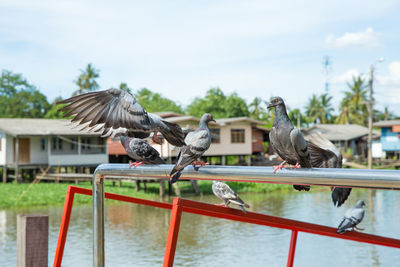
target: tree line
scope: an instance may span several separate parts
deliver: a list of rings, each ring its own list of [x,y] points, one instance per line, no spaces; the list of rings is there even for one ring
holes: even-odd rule
[[[225,118],[245,116],[255,119],[265,121],[267,126],[272,126],[273,118],[273,113],[266,108],[269,101],[256,96],[249,104],[236,93],[226,94],[219,88],[212,88],[207,91],[204,97],[196,97],[188,106],[183,106],[163,96],[146,88],[141,89],[135,92],[129,87],[127,83],[121,82],[116,88],[129,92],[135,95],[141,105],[149,112],[155,112],[170,111],[200,117],[204,112],[212,113],[215,118]],[[332,104],[332,97],[328,93],[320,94],[313,94],[308,100],[303,110],[287,107],[289,116],[295,124],[305,127],[315,123],[357,124],[366,126],[368,122],[368,83],[358,75],[347,83],[347,87],[339,106],[337,115]],[[58,97],[51,104],[45,95],[40,92],[37,87],[30,83],[21,75],[7,70],[3,70],[0,77],[0,117],[7,118],[44,118],[55,119],[62,118],[63,114],[58,111],[60,105],[55,104],[62,98]],[[76,95],[97,90],[101,87],[96,80],[100,77],[100,71],[89,63],[85,68],[81,70],[77,78],[73,82],[76,88],[72,95]],[[396,119],[395,115],[386,108],[382,111],[374,110],[374,121]]]

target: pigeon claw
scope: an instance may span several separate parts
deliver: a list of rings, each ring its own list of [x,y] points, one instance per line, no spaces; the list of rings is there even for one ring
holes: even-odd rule
[[[273,172],[276,173],[276,171],[277,171],[281,169],[285,168],[285,165],[281,164],[282,165],[273,166],[274,168]]]
[[[153,142],[159,144],[161,144],[161,140],[158,136],[157,132],[156,131],[153,133],[152,140]]]
[[[199,168],[210,164],[200,161],[195,161],[193,162],[192,163],[193,168],[197,171],[199,170]],[[197,166],[198,165],[200,166]]]
[[[145,162],[142,161],[140,162],[130,162],[129,164],[129,168],[132,168],[132,166],[135,168],[143,164]]]
[[[364,231],[365,229],[364,228],[360,228],[356,226],[354,228],[360,231]]]
[[[296,165],[290,165],[288,166],[292,169],[296,169],[301,168],[301,167],[299,163],[296,163]]]

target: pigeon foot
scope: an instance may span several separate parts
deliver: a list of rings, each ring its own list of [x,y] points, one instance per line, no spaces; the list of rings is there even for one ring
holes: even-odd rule
[[[277,171],[286,167],[286,165],[282,164],[281,165],[273,166],[274,168],[273,172],[276,173],[276,171]]]
[[[201,161],[195,161],[191,163],[193,164],[192,165],[195,170],[198,171],[200,167],[202,167],[206,165],[210,165],[209,164]],[[197,166],[198,165],[200,166]]]
[[[225,203],[220,203],[222,204],[214,204],[217,206],[226,207]]]
[[[161,140],[158,136],[157,131],[154,131],[152,138],[152,140],[153,142],[161,145]]]
[[[294,169],[302,168],[301,167],[299,163],[296,163],[296,165],[289,165],[289,168]]]
[[[143,164],[144,162],[143,161],[139,162],[131,162],[130,160],[129,164],[129,168],[132,168],[132,166],[135,168]]]
[[[354,228],[360,231],[364,231],[365,229],[364,228],[360,228],[356,226]]]

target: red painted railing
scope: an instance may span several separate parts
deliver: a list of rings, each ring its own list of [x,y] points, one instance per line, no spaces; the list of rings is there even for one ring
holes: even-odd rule
[[[292,231],[288,256],[287,266],[293,266],[298,232],[303,232],[360,242],[391,247],[396,248],[400,248],[400,240],[386,237],[357,232],[347,232],[344,234],[338,234],[336,228],[303,222],[262,214],[251,212],[244,213],[239,210],[178,198],[174,198],[173,204],[141,199],[127,196],[110,193],[105,193],[105,198],[160,208],[172,210],[163,266],[173,266],[182,212],[195,214],[219,218],[285,229]],[[75,193],[76,194],[92,195],[92,190],[84,188],[69,186],[67,190],[67,194],[64,207],[55,257],[53,266],[61,266],[61,265],[73,203]]]

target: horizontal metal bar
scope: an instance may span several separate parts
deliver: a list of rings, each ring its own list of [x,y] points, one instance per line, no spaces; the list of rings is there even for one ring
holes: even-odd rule
[[[283,169],[274,173],[272,167],[247,166],[223,166],[212,165],[202,167],[196,172],[192,166],[186,167],[182,174],[181,179],[210,180],[234,181],[249,182],[273,183],[286,184],[303,184],[321,186],[355,187],[381,189],[395,189],[400,190],[400,171],[394,170],[379,170],[357,169],[317,168],[309,169],[305,168],[295,169]],[[129,168],[129,164],[100,164],[95,171],[95,174],[107,176],[107,175],[120,176],[163,178],[168,178],[173,165],[164,164],[162,165],[142,165],[136,168]]]

